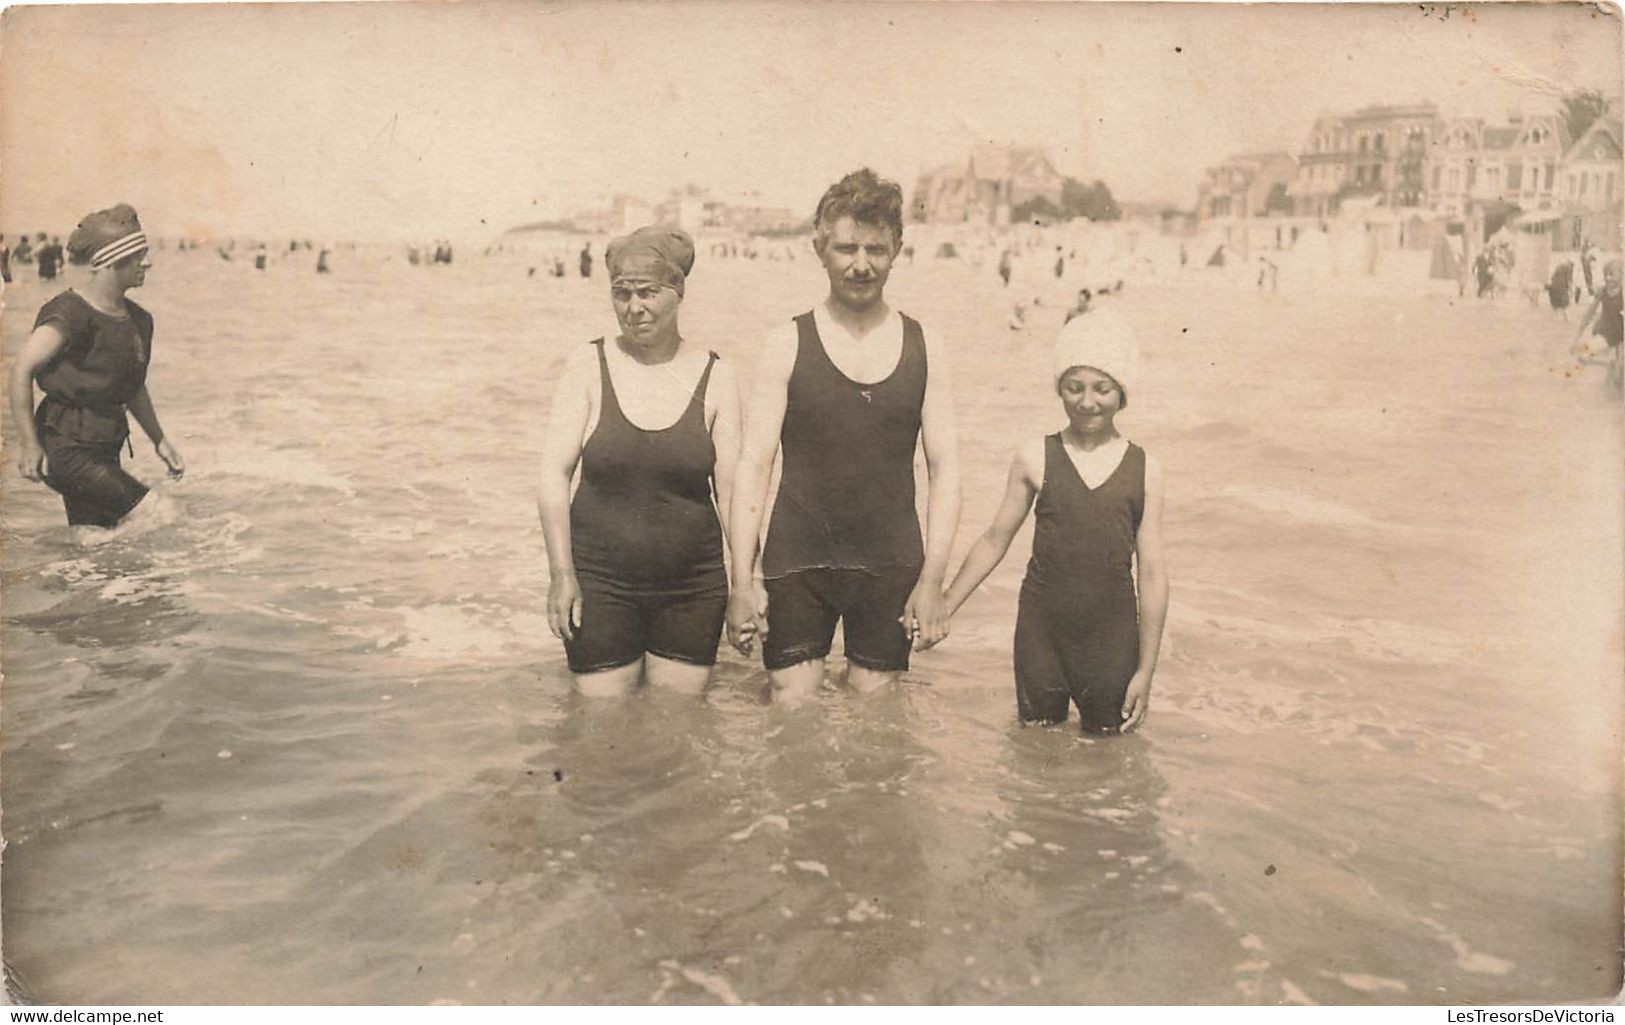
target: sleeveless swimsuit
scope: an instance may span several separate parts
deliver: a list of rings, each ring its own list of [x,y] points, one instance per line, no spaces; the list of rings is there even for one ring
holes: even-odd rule
[[[71,289],[52,298],[40,309],[34,327],[53,322],[67,340],[56,356],[39,370],[35,378],[45,395],[35,411],[36,431],[46,455],[46,483],[62,495],[69,524],[113,527],[145,497],[149,490],[120,467],[120,451],[129,433],[126,416],[127,404],[143,389],[150,360],[154,321],[149,313],[132,301],[124,300],[127,316],[118,318],[95,308]]]
[[[629,422],[620,406],[601,339],[597,340],[601,393],[599,421],[581,452],[580,482],[570,512],[572,552],[583,599],[580,628],[565,647],[572,672],[596,672],[631,664],[647,654],[696,665],[713,665],[726,613],[727,581],[723,561],[722,532],[711,490],[716,451],[705,422],[705,395],[716,356],[713,352],[683,414],[668,428],[650,431]]]
[[[813,312],[796,317],[797,355],[788,385],[781,439],[781,481],[764,544],[762,566],[768,597],[768,632],[762,648],[765,666],[773,671],[828,655],[837,621],[842,621],[846,656],[854,664],[882,672],[907,669],[911,639],[899,620],[923,564],[923,546],[915,502],[914,459],[921,425],[928,364],[922,330],[916,321],[900,313],[903,339],[898,365],[886,379],[867,385],[849,379],[830,359],[819,334]]]
[[[1014,667],[1019,714],[1023,721],[1058,722],[1066,720],[1070,703],[1076,703],[1086,732],[1115,733],[1120,728],[1123,697],[1139,660],[1138,606],[1132,567],[1136,537],[1144,507],[1145,455],[1140,447],[1130,442],[1117,468],[1097,489],[1086,485],[1065,451],[1059,433],[1045,438],[1044,480],[1036,502],[1032,556],[1020,592],[1014,643]]]

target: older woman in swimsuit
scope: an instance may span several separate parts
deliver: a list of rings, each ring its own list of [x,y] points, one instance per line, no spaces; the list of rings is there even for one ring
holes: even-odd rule
[[[623,695],[643,681],[697,694],[710,678],[726,613],[727,586],[718,503],[729,503],[740,416],[734,373],[718,356],[683,339],[677,318],[695,253],[690,237],[672,228],[643,228],[610,244],[606,257],[619,333],[610,340],[598,339],[571,357],[554,396],[542,461],[539,506],[550,568],[548,612],[551,631],[562,640],[579,690],[590,695]],[[573,499],[570,485],[580,472]]]

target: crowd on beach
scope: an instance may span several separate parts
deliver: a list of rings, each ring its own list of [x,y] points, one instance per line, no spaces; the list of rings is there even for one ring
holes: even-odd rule
[[[1608,383],[1616,394],[1625,395],[1625,350],[1621,344],[1621,278],[1625,263],[1617,256],[1607,256],[1591,240],[1584,240],[1575,255],[1557,257],[1544,283],[1519,274],[1517,250],[1510,235],[1504,231],[1492,235],[1470,260],[1463,260],[1457,295],[1482,300],[1513,299],[1514,287],[1531,306],[1545,306],[1566,321],[1570,306],[1582,307],[1581,317],[1568,349],[1574,360],[1559,368],[1569,375],[1586,362],[1605,363]]]
[[[19,235],[15,248],[0,237],[0,281],[11,283],[14,275],[13,265],[33,264],[36,268],[39,279],[43,281],[55,280],[64,264],[64,251],[59,238],[40,232],[31,239],[27,234]]]

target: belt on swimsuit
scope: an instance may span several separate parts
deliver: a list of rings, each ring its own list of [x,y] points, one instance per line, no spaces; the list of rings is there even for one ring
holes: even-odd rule
[[[95,404],[91,403],[75,403],[47,393],[36,414],[41,422],[46,418],[45,413],[48,404],[66,410],[82,410],[109,420],[123,420],[127,413],[128,405],[121,403]],[[133,439],[126,425],[124,437],[130,456],[134,459]]]

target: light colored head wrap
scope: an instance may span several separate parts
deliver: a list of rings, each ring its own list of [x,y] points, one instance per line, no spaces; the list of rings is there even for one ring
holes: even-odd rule
[[[1088,367],[1109,375],[1118,385],[1125,396],[1136,387],[1139,359],[1138,346],[1132,329],[1119,313],[1109,307],[1092,311],[1074,319],[1063,327],[1056,342],[1053,367],[1054,379],[1057,386],[1068,371],[1076,367]]]

